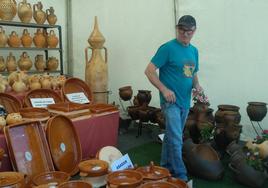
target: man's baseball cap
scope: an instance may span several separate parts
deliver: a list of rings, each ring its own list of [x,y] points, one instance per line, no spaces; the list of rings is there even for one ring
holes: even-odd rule
[[[185,15],[181,17],[178,22],[177,26],[179,27],[183,27],[189,29],[193,29],[191,28],[196,27],[196,21],[194,17],[190,15]]]

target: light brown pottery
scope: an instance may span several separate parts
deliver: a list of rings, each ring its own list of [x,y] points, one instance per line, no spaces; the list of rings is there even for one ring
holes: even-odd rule
[[[34,43],[37,48],[44,48],[46,44],[46,37],[45,37],[42,29],[38,28],[36,32],[34,37],[33,38]]]
[[[7,56],[6,63],[7,70],[8,72],[12,72],[17,70],[17,65],[16,61],[15,56],[14,57],[11,51],[9,54],[9,56]]]
[[[5,71],[6,67],[6,64],[4,59],[3,56],[0,56],[0,72],[1,72]]]
[[[110,166],[115,160],[117,160],[123,156],[123,155],[116,147],[112,146],[106,146],[102,148],[97,152],[96,157],[98,159],[103,160],[109,163]]]
[[[0,183],[0,187],[3,188],[26,188],[25,185],[25,175],[23,173],[17,172],[0,172],[0,176],[1,178]]]
[[[22,71],[26,71],[30,70],[32,66],[32,62],[27,53],[28,52],[23,52],[18,61],[18,65],[20,70]]]
[[[15,71],[11,73],[10,73],[8,77],[8,83],[11,87],[18,78],[18,76],[19,74],[21,78],[23,82],[24,82],[27,86],[29,77],[25,71]]]
[[[26,91],[27,91],[27,87],[25,83],[23,82],[20,74],[17,75],[17,81],[16,79],[12,86],[12,88],[15,92],[20,93]]]
[[[8,38],[6,34],[5,35],[5,31],[1,25],[0,28],[0,47],[5,47],[8,40]]]
[[[40,80],[41,86],[43,89],[51,89],[52,85],[51,83],[51,79],[49,75],[44,74],[41,78]]]
[[[47,64],[47,68],[49,71],[53,71],[57,70],[59,63],[57,58],[55,57],[49,57]]]
[[[108,173],[107,180],[107,184],[109,188],[134,188],[139,187],[142,183],[143,177],[142,173],[139,172],[134,170],[124,170],[120,171],[116,171],[109,174]]]
[[[37,89],[40,89],[41,87],[40,79],[38,75],[35,75],[31,76],[31,77],[29,81],[29,83],[30,81],[29,86],[31,90]]]
[[[6,121],[4,117],[2,116],[0,116],[0,130],[1,132],[6,125]],[[1,159],[2,161],[1,154],[1,149],[0,152],[0,168],[1,166]]]
[[[20,113],[12,113],[8,114],[8,115],[6,119],[7,126],[8,125],[9,125],[22,122],[22,115],[21,117]]]
[[[17,12],[17,5],[15,0],[1,0],[0,3],[0,19],[4,20],[5,21],[11,21],[15,16]]]
[[[46,67],[46,64],[44,60],[43,55],[36,55],[35,58],[35,64],[34,64],[37,71],[44,71]]]
[[[60,88],[61,86],[62,88],[65,83],[67,79],[66,78],[64,75],[60,75],[56,77],[58,78],[57,79],[60,84]]]
[[[46,10],[47,18],[48,23],[51,25],[55,25],[55,24],[57,21],[57,17],[54,12],[55,12],[53,7],[50,7],[50,8]]]
[[[33,5],[33,14],[34,20],[35,20],[37,24],[44,24],[46,20],[47,15],[46,14],[42,9],[43,7],[42,3],[39,1],[38,3]]]
[[[10,35],[9,34],[8,45],[11,47],[19,47],[21,45],[21,41],[16,32],[17,31],[12,31]]]
[[[58,44],[59,40],[54,31],[55,30],[50,30],[49,35],[47,37],[47,43],[49,48],[56,48]]]
[[[86,68],[85,71],[85,80],[88,86],[89,86],[93,93],[93,100],[97,103],[108,103],[107,98],[108,100],[108,92],[107,94],[108,86],[108,76],[107,55],[107,50],[103,45],[105,41],[105,39],[99,30],[98,26],[97,17],[95,17],[95,20],[94,29],[91,34],[88,40],[88,41],[91,46],[86,48],[85,51]],[[88,49],[92,49],[92,54],[90,60],[88,57]],[[102,49],[106,50],[105,51],[105,59],[103,59],[101,52]]]
[[[139,187],[141,188],[182,188],[174,184],[167,182],[155,181],[157,182],[149,182],[144,184]]]
[[[0,93],[0,104],[3,105],[8,114],[12,113],[19,112],[19,111],[22,107],[22,105],[20,101],[15,97],[9,94],[5,93]]]
[[[80,176],[87,177],[85,176],[94,177],[102,176],[108,173],[108,170],[109,164],[105,161],[95,159],[91,159],[89,160],[83,161],[79,163],[78,168],[79,166]]]
[[[54,183],[57,185],[62,184],[60,183],[68,182],[69,178],[70,180],[70,175],[64,172],[58,171],[53,171],[51,172],[45,172],[40,174],[33,177],[33,181],[34,185],[38,186],[39,185],[46,185]],[[49,186],[47,187],[49,188]]]
[[[31,6],[31,4],[26,1],[28,0],[24,0],[18,4],[18,17],[20,18],[21,22],[26,23],[30,23],[30,22],[32,18],[33,12]]]
[[[27,29],[24,29],[23,32],[23,34],[21,38],[22,45],[25,47],[31,47],[33,40],[31,36],[30,35],[30,34]]]
[[[59,185],[58,188],[93,188],[93,187],[89,182],[81,181],[68,181],[70,182],[66,182]]]

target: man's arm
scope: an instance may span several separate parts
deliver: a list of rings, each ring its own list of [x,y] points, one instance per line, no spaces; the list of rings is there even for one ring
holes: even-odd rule
[[[145,74],[151,83],[162,93],[165,98],[167,102],[174,103],[175,103],[176,99],[174,92],[170,90],[160,81],[156,71],[157,69],[157,68],[153,63],[149,63],[145,71]]]
[[[200,86],[197,73],[194,74],[193,83],[193,88],[198,89],[196,90],[201,90],[202,92],[203,88]]]

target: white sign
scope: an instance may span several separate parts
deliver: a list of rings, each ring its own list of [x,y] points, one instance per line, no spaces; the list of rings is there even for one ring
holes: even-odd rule
[[[83,92],[79,92],[77,93],[71,93],[66,95],[68,99],[72,102],[76,103],[85,104],[90,102],[88,98],[87,98]]]
[[[164,134],[159,134],[158,136],[161,141],[162,143],[164,139]]]
[[[33,107],[45,108],[50,104],[55,104],[55,102],[53,98],[31,98],[30,100]]]
[[[135,168],[134,167],[130,159],[128,154],[126,154],[119,159],[114,161],[111,165],[111,169],[114,173],[114,171],[123,170],[131,168]]]

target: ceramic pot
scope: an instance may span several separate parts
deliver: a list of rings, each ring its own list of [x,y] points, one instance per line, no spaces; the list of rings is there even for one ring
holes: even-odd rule
[[[132,97],[133,91],[131,87],[132,86],[127,86],[119,88],[119,95],[122,100],[127,101],[131,99]]]
[[[18,17],[20,18],[21,22],[26,23],[30,23],[31,19],[32,19],[33,13],[31,6],[31,4],[26,2],[28,1],[26,0],[24,0],[18,4]]]
[[[59,185],[58,188],[93,188],[93,187],[89,182],[81,181],[68,181],[70,182],[66,182]]]
[[[1,181],[0,182],[0,187],[3,188],[26,188],[25,183],[25,177],[23,173],[17,172],[0,172]]]
[[[248,102],[247,111],[247,113],[251,121],[262,121],[265,116],[266,116],[267,112],[267,108],[266,105],[268,104],[261,102]]]
[[[9,36],[8,43],[8,45],[11,47],[19,47],[21,45],[21,41],[16,32],[14,31],[13,30]]]
[[[230,124],[232,125],[229,125],[224,128],[226,139],[229,142],[227,143],[232,143],[230,142],[234,141],[238,142],[240,137],[240,133],[242,132],[242,126],[240,125],[234,124]]]
[[[15,0],[1,0],[0,3],[0,19],[4,20],[5,21],[11,21],[15,16],[17,12],[17,5]]]
[[[147,106],[150,102],[151,98],[151,91],[147,90],[138,90],[137,98],[139,105],[143,106]]]
[[[224,123],[224,115],[225,111],[230,111],[237,112],[237,119],[239,120],[238,124],[239,123],[241,119],[241,114],[240,116],[239,109],[241,109],[237,106],[233,105],[218,105],[218,109],[215,114],[215,119],[216,123]]]
[[[53,171],[51,172],[45,172],[37,175],[33,177],[32,182],[33,180],[34,185],[38,186],[41,185],[47,185],[49,187],[48,185],[52,183],[55,183],[57,185],[62,184],[60,183],[68,182],[69,178],[70,180],[70,175],[64,172],[58,171]]]
[[[127,109],[128,113],[132,120],[138,120],[139,118],[139,109],[141,109],[141,107],[139,106],[131,106],[127,107]]]
[[[59,42],[58,38],[55,33],[54,30],[50,30],[50,32],[48,36],[47,37],[47,43],[49,48],[56,48],[58,44],[58,40]]]
[[[240,116],[239,112],[231,111],[224,111],[223,116],[224,122],[227,124],[239,124],[240,120],[241,120],[241,116]]]
[[[17,70],[17,65],[16,61],[15,56],[12,55],[12,51],[11,53],[10,51],[9,56],[7,56],[6,63],[6,67],[8,72],[12,72]]]
[[[41,85],[43,89],[51,89],[51,83],[50,76],[48,75],[43,75],[41,79],[40,78]]]
[[[57,70],[59,63],[57,58],[53,57],[49,57],[47,64],[47,68],[49,71],[53,71]]]
[[[46,46],[46,37],[45,37],[43,32],[39,27],[36,32],[34,37],[33,38],[34,43],[37,48],[45,48]]]
[[[34,20],[35,20],[37,24],[44,24],[46,20],[47,16],[45,12],[42,10],[43,6],[41,2],[39,1],[38,3],[33,5],[33,14]]]
[[[242,148],[239,144],[238,145],[236,141],[233,141],[227,146],[226,151],[231,157],[235,152],[239,151],[237,152],[243,153]]]
[[[53,13],[55,12],[53,7],[50,7],[50,8],[46,10],[47,18],[47,22],[48,20],[49,25],[55,25],[55,24],[57,21],[57,16]]]
[[[18,123],[22,121],[22,116],[18,113],[11,113],[7,115],[6,121],[7,125]]]
[[[46,64],[43,58],[43,55],[36,55],[35,60],[35,64],[34,64],[37,71],[44,71],[46,67]]]
[[[144,184],[143,184],[138,188],[179,188],[178,186],[169,182],[162,181],[158,181],[156,182],[148,182]]]
[[[0,27],[0,47],[5,47],[8,40],[8,38],[5,33],[5,31],[1,25]]]
[[[167,179],[167,183],[168,182],[175,185],[179,188],[188,188],[188,187],[187,183],[186,183],[180,179],[172,177],[170,177]]]
[[[12,88],[15,92],[20,93],[26,91],[27,91],[27,87],[26,85],[22,80],[20,75],[18,73],[17,78],[17,79],[12,86]]]
[[[18,65],[21,71],[26,71],[30,70],[32,66],[32,62],[27,53],[28,52],[23,52],[21,56],[19,57],[21,57],[18,61]]]
[[[132,170],[124,170],[120,171],[116,171],[109,174],[108,173],[107,180],[107,184],[109,188],[135,188],[142,184],[143,176],[140,172]]]
[[[6,67],[6,64],[4,59],[3,56],[0,56],[0,72],[1,72],[5,71]]]
[[[30,35],[30,34],[27,29],[24,29],[23,32],[23,34],[21,38],[22,45],[25,47],[31,47],[32,42],[33,40],[31,36]]]
[[[31,75],[29,86],[31,90],[40,89],[42,87],[40,81],[38,80],[40,80],[39,76],[35,75],[33,75],[32,77]]]

